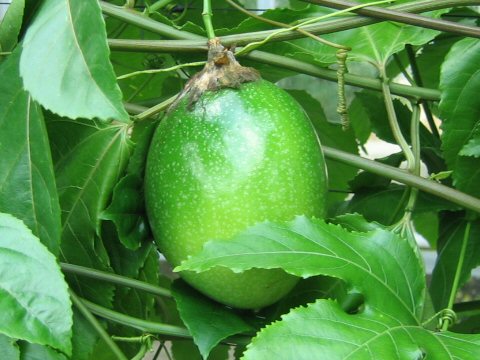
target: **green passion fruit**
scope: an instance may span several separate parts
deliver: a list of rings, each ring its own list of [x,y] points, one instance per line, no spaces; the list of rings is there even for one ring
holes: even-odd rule
[[[237,85],[233,88],[220,88],[213,91],[203,91],[193,102],[186,96],[180,99],[160,123],[154,135],[148,154],[145,179],[146,207],[156,243],[168,261],[175,267],[192,255],[199,253],[206,242],[213,239],[226,241],[250,226],[263,221],[288,221],[299,215],[323,217],[326,192],[326,171],[319,140],[310,121],[301,107],[289,94],[270,82],[258,78]],[[279,269],[252,269],[238,274],[226,268],[217,267],[202,273],[180,272],[181,277],[200,292],[224,304],[238,308],[260,308],[276,302],[294,287],[299,279]]]

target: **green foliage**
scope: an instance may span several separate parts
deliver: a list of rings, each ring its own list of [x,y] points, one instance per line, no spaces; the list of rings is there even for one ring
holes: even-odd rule
[[[271,355],[278,359],[311,359],[313,353],[333,359],[343,359],[347,357],[358,359],[415,359],[422,355],[448,359],[474,359],[477,347],[480,343],[480,335],[463,335],[451,333],[436,333],[424,328],[421,323],[426,283],[421,274],[421,264],[409,243],[403,239],[377,227],[367,232],[361,230],[372,227],[356,218],[349,224],[363,232],[352,231],[314,219],[300,217],[289,223],[263,223],[249,229],[228,242],[214,241],[207,243],[201,253],[184,262],[177,270],[187,270],[204,271],[215,266],[226,266],[235,271],[244,271],[254,267],[265,268],[281,268],[294,275],[305,277],[319,274],[335,276],[345,281],[349,291],[359,291],[366,300],[356,314],[347,314],[334,300],[319,300],[313,304],[295,309],[278,321],[262,329],[248,346],[244,359],[263,359]]]
[[[2,334],[0,334],[0,355],[2,359],[11,360],[19,360],[20,358],[20,352],[15,340],[6,336]]]
[[[121,94],[115,79],[112,67],[108,59],[109,51],[107,46],[105,28],[98,2],[93,0],[79,2],[67,0],[46,0],[28,29],[22,45],[23,49],[20,67],[25,87],[38,102],[48,109],[62,116],[73,118],[98,118],[104,120],[116,119],[127,123],[129,118],[121,103]]]
[[[14,0],[9,7],[5,15],[0,24],[0,51],[12,51],[17,43],[18,36],[21,28],[23,16],[25,1],[23,0]]]
[[[2,312],[2,321],[0,325],[0,332],[8,336],[29,341],[33,343],[51,346],[68,354],[72,352],[71,341],[72,312],[66,284],[53,255],[40,242],[22,222],[11,215],[0,213],[0,231],[2,235],[0,239],[0,283],[1,305],[9,311]],[[22,267],[22,272],[16,271],[20,263]]]
[[[3,80],[0,86],[0,139],[0,174],[0,211],[9,213],[23,220],[25,223],[40,240],[54,255],[58,255],[60,244],[60,208],[57,194],[47,133],[41,108],[22,87],[22,82],[19,74],[18,65],[20,54],[20,47],[8,58],[0,69],[0,76]]]
[[[317,275],[327,275],[342,278],[347,284],[348,289],[357,289],[369,297],[368,308],[381,309],[384,314],[394,316],[400,321],[415,322],[423,307],[425,288],[425,279],[419,275],[421,268],[420,262],[413,254],[409,244],[393,233],[378,229],[368,233],[360,233],[350,232],[336,225],[327,224],[321,220],[298,217],[290,223],[262,223],[239,234],[229,241],[213,241],[206,244],[202,252],[183,262],[175,271],[193,270],[204,271],[216,266],[225,266],[237,272],[244,271],[253,268],[280,268],[293,275],[305,278]],[[389,298],[388,304],[384,302],[385,297]]]
[[[458,42],[452,47],[443,64],[440,81],[440,86],[443,91],[440,106],[443,122],[442,147],[448,167],[453,171],[454,185],[460,189],[475,196],[480,195],[478,184],[480,180],[480,172],[471,170],[480,168],[479,154],[475,149],[475,144],[480,140],[480,108],[477,94],[480,90],[480,76],[477,65],[480,60],[480,41],[475,39],[465,39]]]
[[[381,19],[376,24],[348,28],[358,15],[346,14],[308,25],[307,29],[333,25],[322,38],[349,48],[346,81],[346,99],[351,128],[342,130],[336,108],[339,101],[336,77],[337,49],[293,30],[285,41],[272,40],[238,61],[259,71],[264,79],[279,82],[306,111],[323,145],[328,173],[328,220],[299,215],[291,221],[248,224],[223,242],[214,237],[200,253],[194,254],[178,268],[201,271],[220,266],[242,272],[253,268],[282,270],[301,278],[293,290],[277,303],[256,311],[232,309],[203,296],[175,276],[153,242],[144,205],[144,171],[152,135],[166,111],[142,118],[134,116],[179,93],[196,70],[189,68],[117,79],[131,72],[159,69],[206,59],[202,1],[174,2],[109,0],[13,0],[0,25],[0,360],[115,360],[117,346],[126,358],[140,359],[156,339],[160,355],[173,360],[268,359],[449,359],[476,360],[480,351],[478,294],[468,295],[458,289],[472,283],[472,271],[480,265],[480,221],[476,210],[480,209],[480,112],[479,39],[458,34],[459,24],[478,30],[478,7],[439,8],[439,2],[423,2],[430,10],[419,15],[448,21],[449,31],[433,31],[414,19],[415,26]],[[222,0],[212,0],[213,23],[217,37],[235,36],[239,46],[261,39],[279,27],[241,13]],[[291,25],[337,11],[301,1],[276,0],[274,8],[255,12],[256,1],[235,1],[261,17]],[[403,150],[375,160],[378,172],[359,171],[373,138],[396,144],[400,134],[414,151],[414,164],[407,164]],[[391,174],[390,167],[406,169],[422,160],[422,176],[445,191],[433,195],[427,187],[417,193]],[[425,269],[414,241],[414,230],[425,237],[437,255],[427,292]],[[426,122],[417,129],[411,119],[416,101],[431,110],[440,131],[432,131]],[[73,290],[87,308],[80,312],[69,300],[68,289]],[[392,127],[392,119],[384,104],[392,100],[399,128]],[[398,0],[393,4],[377,5],[396,8],[417,3],[412,0]],[[192,234],[203,232],[208,223],[197,218]],[[391,86],[393,97],[378,90],[382,79]],[[60,262],[85,266],[81,273]],[[349,158],[341,163],[334,153],[340,150]],[[415,183],[418,177],[404,169],[407,178]],[[116,346],[108,342],[101,329],[114,339]],[[200,203],[196,209],[202,217],[206,210]],[[244,295],[250,296],[251,286],[244,286]],[[93,309],[85,298],[102,307]],[[257,206],[263,193],[251,203]],[[119,44],[130,50],[117,51]],[[193,196],[185,201],[193,207]],[[456,311],[456,319],[445,308]],[[102,318],[111,310],[109,321]],[[83,314],[95,313],[93,320]]]
[[[437,247],[438,257],[432,274],[432,278],[430,286],[430,291],[434,305],[437,310],[441,310],[447,306],[459,260],[462,259],[463,263],[460,270],[460,286],[467,282],[471,275],[471,271],[480,264],[480,220],[473,221],[465,218],[464,214],[446,212],[443,216],[439,232]],[[460,256],[464,235],[468,235],[466,249],[466,253],[463,259]],[[465,234],[468,222],[471,222],[469,232]]]
[[[48,126],[56,156],[54,156],[57,187],[62,211],[62,239],[61,250],[62,260],[71,263],[104,270],[109,270],[108,255],[99,236],[100,230],[100,221],[99,217],[101,210],[105,208],[113,187],[124,170],[129,154],[129,148],[125,126],[112,126],[104,128],[98,128],[91,122],[81,122],[64,119],[55,119],[49,122]],[[113,288],[97,281],[89,280],[80,282],[76,281],[75,291],[81,296],[97,302],[106,306],[110,304]],[[56,143],[56,139],[60,139],[61,143]],[[68,136],[74,137],[68,140]]]

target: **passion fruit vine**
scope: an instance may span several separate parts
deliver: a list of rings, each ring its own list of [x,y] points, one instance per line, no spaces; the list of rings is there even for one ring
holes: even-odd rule
[[[205,242],[214,239],[228,239],[258,222],[291,220],[297,215],[323,217],[326,191],[326,171],[320,144],[312,124],[299,104],[286,92],[270,82],[263,80],[255,70],[239,65],[232,53],[216,40],[209,43],[209,59],[204,69],[191,80],[157,128],[148,154],[145,182],[147,212],[158,247],[173,266],[177,266],[188,257],[201,251]],[[260,308],[276,302],[294,287],[298,279],[280,270],[253,269],[242,273],[234,273],[228,269],[218,267],[203,273],[181,272],[181,277],[202,293],[229,306],[240,308]]]

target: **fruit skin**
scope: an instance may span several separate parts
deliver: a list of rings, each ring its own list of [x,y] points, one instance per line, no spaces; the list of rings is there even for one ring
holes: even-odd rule
[[[177,266],[189,256],[201,251],[205,242],[212,239],[228,239],[252,225],[266,220],[277,221],[291,220],[297,215],[323,217],[326,191],[326,171],[318,137],[303,110],[287,92],[264,80],[242,84],[239,89],[224,89],[206,93],[188,110],[184,99],[160,123],[153,137],[147,160],[145,183],[147,212],[158,247],[172,265]],[[253,269],[237,275],[228,269],[218,267],[203,273],[181,272],[182,278],[204,294],[222,303],[239,308],[260,308],[274,303],[291,290],[299,279],[280,270]]]

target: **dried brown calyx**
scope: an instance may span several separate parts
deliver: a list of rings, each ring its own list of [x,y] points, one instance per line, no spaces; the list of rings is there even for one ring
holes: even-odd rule
[[[255,69],[241,66],[236,59],[232,51],[220,44],[220,39],[216,38],[208,41],[208,59],[204,68],[189,80],[183,90],[168,110],[172,110],[184,97],[188,98],[187,108],[191,108],[194,103],[198,100],[205,91],[215,91],[224,88],[237,88],[243,83],[255,81],[260,79],[260,74]]]

